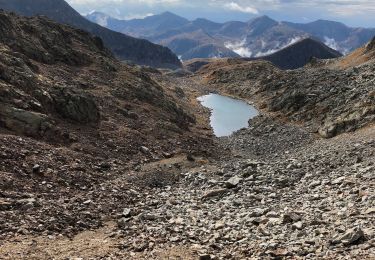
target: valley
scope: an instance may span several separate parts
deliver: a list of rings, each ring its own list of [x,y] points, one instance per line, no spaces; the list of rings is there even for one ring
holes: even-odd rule
[[[58,189],[48,174],[38,177],[42,193],[34,199],[10,200],[12,210],[28,215],[29,222],[23,224],[25,229],[3,233],[3,240],[0,252],[6,259],[25,258],[47,258],[52,255],[62,259],[71,257],[98,258],[164,259],[169,258],[198,259],[246,258],[250,259],[279,258],[316,258],[335,259],[339,256],[370,258],[374,255],[373,197],[374,193],[374,127],[370,125],[353,133],[346,133],[330,139],[323,139],[300,126],[276,119],[262,109],[262,115],[250,121],[250,127],[242,130],[229,137],[213,138],[216,153],[210,156],[194,154],[194,161],[182,154],[175,154],[169,159],[156,159],[128,168],[124,159],[105,160],[111,167],[97,165],[99,157],[93,162],[88,159],[78,161],[80,152],[67,161],[66,172],[75,172],[81,167],[92,165],[95,179],[87,179],[87,171],[79,187],[58,193],[56,198],[52,197],[50,189]],[[192,101],[203,92],[211,91],[209,87],[203,91],[201,81],[182,78],[169,78],[168,83],[179,84]],[[208,129],[208,111],[196,105],[196,113],[201,116],[202,128]],[[35,149],[34,161],[48,156]],[[42,165],[56,169],[57,164],[42,161]],[[77,222],[77,226],[70,220],[72,209]],[[44,220],[47,225],[40,228],[40,221]],[[23,146],[30,139],[22,138]],[[43,192],[49,194],[48,199],[42,196]],[[13,188],[19,188],[15,182]]]
[[[40,16],[26,17],[0,10],[0,259],[325,259],[371,259],[375,257],[375,79],[375,38],[349,54],[342,57],[329,48],[330,59],[319,59],[301,55],[284,66],[299,65],[294,70],[283,70],[278,53],[270,60],[246,59],[238,57],[193,60],[182,63],[173,61],[173,69],[163,63],[177,60],[175,54],[159,55],[162,47],[143,42],[149,51],[147,61],[121,62],[123,50],[112,53],[107,41],[80,29]],[[252,104],[254,114],[245,114],[250,120],[238,131],[217,137],[210,124],[211,111],[197,99],[210,93],[241,100],[241,111],[231,110],[238,116],[246,103]],[[281,53],[305,52],[303,46],[296,44]],[[316,50],[325,47],[312,40],[304,40]],[[142,53],[137,47],[133,52]],[[159,66],[140,66],[146,64]]]

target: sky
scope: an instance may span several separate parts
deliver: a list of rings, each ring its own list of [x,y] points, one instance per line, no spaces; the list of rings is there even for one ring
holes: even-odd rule
[[[354,27],[375,27],[375,0],[67,0],[67,2],[83,15],[92,11],[100,11],[117,18],[124,19],[143,18],[143,17],[168,11],[175,13],[191,20],[198,18],[205,18],[217,22],[234,21],[232,20],[246,21],[258,16],[267,15],[274,19],[281,21],[301,22],[305,23],[320,19],[339,21]]]

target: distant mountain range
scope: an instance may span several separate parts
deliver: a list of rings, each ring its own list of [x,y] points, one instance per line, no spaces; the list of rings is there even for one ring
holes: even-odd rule
[[[342,57],[341,53],[329,47],[317,40],[310,38],[305,38],[282,49],[274,53],[260,57],[243,58],[245,57],[237,58],[213,59],[202,58],[192,59],[184,62],[184,67],[186,70],[194,73],[198,71],[208,64],[238,64],[247,63],[251,61],[262,60],[271,62],[272,64],[281,69],[285,70],[302,68],[307,64],[311,63],[317,60],[332,59]]]
[[[90,20],[108,28],[137,37],[143,38],[168,47],[184,60],[195,58],[232,57],[255,57],[266,56],[306,38],[313,38],[344,54],[348,53],[368,42],[375,34],[375,29],[361,28],[352,28],[337,22],[322,20],[304,24],[300,23],[278,22],[266,16],[259,17],[246,22],[232,21],[224,23],[217,23],[204,19],[198,19],[191,21],[169,12],[147,17],[143,19],[123,20],[116,19],[100,12],[93,12],[86,16]]]
[[[60,23],[67,24],[72,26],[89,32],[101,38],[106,46],[121,60],[127,60],[139,64],[157,67],[178,68],[181,64],[177,56],[173,53],[168,48],[155,44],[143,39],[137,39],[109,29],[101,26],[86,19],[76,11],[63,0],[0,0],[0,9],[17,13],[26,16],[43,15]]]

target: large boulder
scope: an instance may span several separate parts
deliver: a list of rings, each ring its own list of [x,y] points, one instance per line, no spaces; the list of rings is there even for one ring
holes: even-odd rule
[[[29,136],[42,136],[46,130],[51,129],[52,125],[47,115],[43,114],[16,108],[0,103],[0,124],[6,128],[15,132],[19,134],[23,134]]]
[[[57,112],[63,117],[77,122],[84,123],[95,123],[99,122],[100,118],[100,114],[99,109],[94,100],[91,96],[85,93],[74,93],[67,89],[59,89],[52,94],[53,98],[55,107]]]

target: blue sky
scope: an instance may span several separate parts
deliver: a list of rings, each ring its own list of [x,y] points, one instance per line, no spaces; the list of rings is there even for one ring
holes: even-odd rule
[[[215,21],[222,22],[232,20],[237,20],[246,21],[254,17],[262,15],[268,15],[276,20],[300,22],[309,22],[319,19],[323,19],[339,21],[351,26],[375,27],[375,0],[231,0],[227,1],[221,0],[67,0],[75,9],[82,13],[87,13],[94,10],[104,12],[118,18],[126,19],[137,18],[141,18],[148,15],[157,14],[166,11],[170,11],[189,19],[202,18],[206,18]]]

